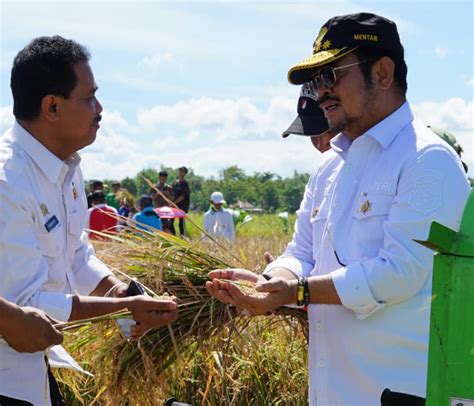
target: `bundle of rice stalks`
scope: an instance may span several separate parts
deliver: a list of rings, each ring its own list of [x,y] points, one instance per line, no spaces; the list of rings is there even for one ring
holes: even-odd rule
[[[108,372],[106,379],[99,377],[97,385],[120,385],[122,394],[134,390],[142,383],[144,391],[151,381],[160,382],[160,374],[179,360],[187,364],[196,352],[209,345],[210,339],[226,330],[238,335],[244,330],[250,319],[238,315],[234,308],[213,299],[206,290],[205,283],[208,279],[207,275],[210,270],[241,266],[240,260],[221,245],[219,250],[211,255],[196,244],[162,232],[149,232],[132,226],[118,235],[108,235],[112,242],[108,244],[103,241],[102,259],[126,279],[132,278],[140,282],[151,295],[172,295],[178,298],[179,319],[171,325],[149,333],[141,339],[138,345],[132,344],[118,333],[114,323],[108,322],[101,326],[88,325],[73,333],[69,340],[70,344],[69,349],[78,360],[86,360],[89,367],[97,374],[94,366],[112,364],[112,372]],[[301,328],[307,333],[306,315],[299,310],[283,308],[277,312],[292,330]],[[84,393],[84,382],[69,380],[66,383],[75,394]],[[249,292],[255,289],[251,285],[241,287]],[[102,389],[95,387],[91,392],[100,394]],[[102,337],[107,337],[106,348],[101,348],[104,344]],[[147,378],[142,381],[136,379],[145,374]]]

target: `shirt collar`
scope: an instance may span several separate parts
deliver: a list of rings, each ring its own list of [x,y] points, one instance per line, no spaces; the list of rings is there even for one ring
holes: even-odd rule
[[[147,212],[154,211],[154,208],[152,206],[148,206],[146,207],[141,211],[143,212]]]
[[[63,162],[35,138],[16,121],[15,122],[12,131],[12,141],[22,148],[43,172],[49,180],[53,183],[57,182],[61,174],[64,176],[69,169],[75,169],[79,164],[81,159],[78,153],[75,153],[68,158]]]
[[[414,117],[408,102],[406,100],[400,107],[370,129],[365,133],[362,136],[366,135],[372,138],[379,143],[382,147],[384,149],[388,148],[393,141],[407,124],[413,121]],[[332,139],[330,143],[333,150],[339,154],[349,149],[353,141],[347,137],[344,133],[340,133]]]
[[[379,143],[382,147],[384,149],[388,148],[404,127],[413,121],[414,117],[409,104],[406,100],[400,107],[380,122],[367,131],[366,134]]]

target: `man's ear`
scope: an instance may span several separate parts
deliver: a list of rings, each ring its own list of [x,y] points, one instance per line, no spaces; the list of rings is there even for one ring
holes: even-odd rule
[[[384,56],[374,63],[372,72],[373,80],[380,88],[384,90],[388,90],[392,85],[394,81],[394,77],[395,65],[394,61],[390,58],[386,56]]]
[[[53,122],[59,120],[59,107],[60,101],[57,96],[53,95],[47,95],[42,98],[41,104],[41,111],[44,116],[49,122]]]

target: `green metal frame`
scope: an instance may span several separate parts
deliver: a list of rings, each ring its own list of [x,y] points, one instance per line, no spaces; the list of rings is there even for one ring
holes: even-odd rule
[[[434,262],[431,312],[427,392],[427,406],[461,405],[469,405],[474,404],[474,190],[472,190],[465,208],[459,232],[453,230],[436,222],[432,222],[428,240],[417,242],[437,252]]]

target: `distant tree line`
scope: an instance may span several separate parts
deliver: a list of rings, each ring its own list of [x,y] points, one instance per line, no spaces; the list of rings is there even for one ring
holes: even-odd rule
[[[272,212],[286,210],[293,213],[298,209],[303,196],[305,186],[309,178],[309,174],[294,172],[292,177],[283,178],[271,172],[256,172],[251,175],[246,174],[244,170],[236,166],[230,166],[220,171],[218,178],[207,178],[197,175],[191,167],[186,177],[191,189],[191,210],[206,211],[209,207],[209,198],[212,192],[219,191],[223,193],[228,205],[232,205],[240,201],[250,203],[268,212]],[[177,169],[162,167],[158,170],[151,168],[141,170],[135,177],[127,177],[121,180],[121,185],[138,198],[144,194],[148,194],[150,189],[144,178],[156,183],[158,178],[159,170],[165,170],[169,173],[168,181],[170,185],[177,177]],[[113,180],[103,179],[108,191]],[[471,185],[474,186],[474,179],[470,178]]]
[[[190,167],[186,179],[189,183],[191,191],[191,210],[204,211],[209,208],[209,198],[212,192],[219,191],[223,193],[228,205],[233,205],[239,201],[247,202],[268,212],[287,210],[292,213],[296,211],[300,204],[309,175],[305,173],[294,172],[292,177],[283,178],[271,172],[256,172],[251,175],[246,174],[244,170],[236,166],[230,166],[220,171],[218,178],[207,178],[197,175]],[[157,182],[159,171],[165,169],[168,173],[168,183],[172,183],[177,177],[177,169],[163,167],[158,170],[151,168],[141,170],[135,177],[127,177],[121,180],[121,186],[129,191],[137,198],[144,194],[148,194],[150,189],[144,178],[149,179],[153,184]],[[108,190],[113,180],[103,178]]]

